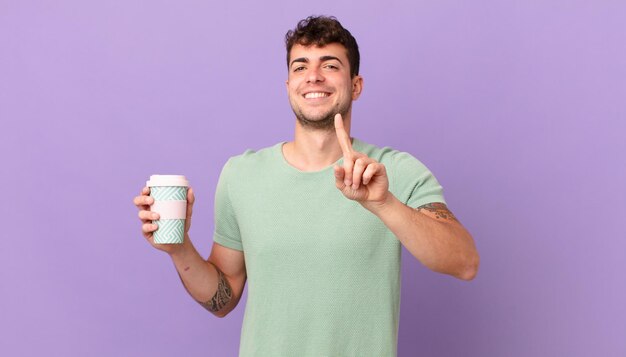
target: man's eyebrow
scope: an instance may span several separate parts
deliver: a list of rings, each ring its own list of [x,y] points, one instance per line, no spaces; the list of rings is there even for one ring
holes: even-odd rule
[[[332,60],[336,60],[341,64],[343,65],[342,61],[338,58],[334,56],[326,55],[328,56],[324,56],[320,57],[320,59],[322,62]]]
[[[308,58],[302,57],[298,58],[297,58],[292,61],[290,65],[293,65],[294,63],[299,62],[307,63],[309,62]]]
[[[324,62],[326,61],[335,60],[339,62],[339,63],[343,65],[343,62],[338,58],[334,56],[328,55],[320,57],[320,61]],[[309,59],[305,57],[301,57],[293,60],[290,65],[292,65],[297,62],[308,63],[309,63]]]

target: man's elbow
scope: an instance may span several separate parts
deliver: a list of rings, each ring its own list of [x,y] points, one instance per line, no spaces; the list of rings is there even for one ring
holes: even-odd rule
[[[466,281],[470,281],[474,279],[477,275],[480,263],[480,257],[476,251],[464,266],[464,268],[458,276],[458,278]]]
[[[219,312],[214,312],[213,315],[221,319],[222,318],[223,318],[228,315],[228,313],[231,311],[221,311]]]
[[[220,319],[226,317],[233,309],[234,311],[234,306],[230,306],[232,307],[225,307],[222,309],[217,311],[209,310],[215,317],[220,318]]]
[[[213,315],[219,318],[223,318],[225,317],[236,308],[239,302],[240,298],[240,296],[231,296],[224,306],[220,309],[216,311],[211,309],[208,309]]]

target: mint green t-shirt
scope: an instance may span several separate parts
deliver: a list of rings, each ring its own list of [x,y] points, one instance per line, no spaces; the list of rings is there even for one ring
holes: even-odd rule
[[[396,356],[399,315],[401,244],[380,219],[356,202],[345,198],[336,187],[332,165],[320,171],[303,172],[290,165],[282,154],[282,143],[255,152],[250,150],[228,160],[223,169],[217,187],[215,201],[215,228],[214,241],[221,245],[244,252],[248,283],[248,295],[241,335],[240,356],[279,357],[284,356],[375,356],[379,357]],[[401,201],[412,208],[433,202],[445,202],[440,184],[426,167],[411,155],[388,148],[381,148],[353,139],[353,148],[384,164],[390,181],[390,191]]]

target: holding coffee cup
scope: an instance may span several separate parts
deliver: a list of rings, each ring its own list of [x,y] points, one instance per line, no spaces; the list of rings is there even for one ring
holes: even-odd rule
[[[154,233],[154,243],[159,244],[183,244],[187,203],[187,192],[189,183],[185,176],[179,175],[151,175],[146,184],[150,189],[150,195],[155,200],[150,207],[150,211],[155,212],[159,214],[159,219],[151,222],[159,227]]]

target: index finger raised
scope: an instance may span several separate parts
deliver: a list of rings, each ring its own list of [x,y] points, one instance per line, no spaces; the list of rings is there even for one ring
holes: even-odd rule
[[[353,152],[352,146],[351,144],[351,140],[345,129],[343,125],[343,120],[341,114],[336,114],[334,120],[335,127],[338,140],[343,153],[344,157]]]

